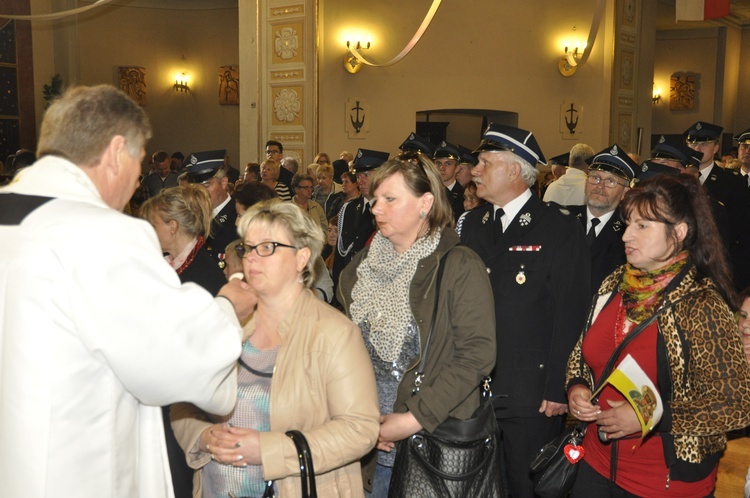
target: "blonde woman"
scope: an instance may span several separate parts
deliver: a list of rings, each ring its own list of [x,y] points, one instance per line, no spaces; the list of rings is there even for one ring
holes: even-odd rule
[[[310,445],[315,469],[318,495],[322,497],[363,496],[359,459],[376,444],[379,421],[374,375],[359,329],[340,313],[314,296],[310,289],[315,276],[314,263],[319,257],[323,242],[323,233],[295,204],[273,200],[253,205],[241,219],[238,229],[243,242],[235,249],[241,258],[245,279],[258,296],[257,310],[244,328],[243,349],[238,368],[238,396],[236,408],[228,417],[216,417],[198,412],[190,405],[175,406],[172,411],[172,421],[178,440],[187,453],[188,464],[197,470],[194,496],[259,496],[263,494],[265,480],[275,480],[277,496],[286,497],[300,496],[298,457],[294,444],[284,433],[293,429],[302,431]]]
[[[276,192],[281,200],[286,201],[290,201],[292,196],[290,191],[289,186],[279,181],[280,164],[272,160],[265,160],[261,165],[260,174],[261,172],[261,182],[269,187]]]

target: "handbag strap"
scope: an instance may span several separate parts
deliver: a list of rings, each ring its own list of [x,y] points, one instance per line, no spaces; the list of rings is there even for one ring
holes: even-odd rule
[[[291,430],[286,432],[286,435],[291,438],[294,443],[297,450],[299,460],[302,494],[302,498],[317,498],[315,475],[312,456],[308,443],[304,435],[299,430]]]
[[[317,498],[317,494],[315,478],[315,473],[313,465],[312,454],[305,436],[299,430],[290,430],[285,433],[293,442],[297,451],[300,473],[302,498]],[[266,481],[266,487],[262,498],[275,498],[273,481]]]
[[[416,371],[415,386],[412,393],[415,394],[420,390],[421,384],[423,379],[427,356],[436,321],[439,301],[440,288],[444,269],[443,261],[447,256],[450,251],[449,249],[438,261],[437,273],[435,287],[435,298],[428,335],[422,353],[421,358]]]

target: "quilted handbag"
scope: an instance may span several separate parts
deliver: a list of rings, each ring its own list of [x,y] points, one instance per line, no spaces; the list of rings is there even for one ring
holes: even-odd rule
[[[485,401],[473,418],[466,420],[449,418],[432,433],[423,431],[396,443],[397,450],[389,492],[389,498],[418,498],[503,497],[499,462],[498,429],[491,402]]]

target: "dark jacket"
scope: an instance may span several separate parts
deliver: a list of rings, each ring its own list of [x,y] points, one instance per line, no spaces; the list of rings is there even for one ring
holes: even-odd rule
[[[599,234],[594,240],[589,249],[591,260],[591,293],[596,293],[603,280],[617,268],[626,262],[624,247],[624,243],[622,239],[626,226],[621,219],[620,210],[618,205],[608,221],[602,228]],[[587,206],[568,206],[567,208],[579,221],[585,232],[588,221],[587,216]]]
[[[492,385],[496,412],[500,418],[539,416],[538,410],[544,400],[567,404],[564,384],[567,359],[584,325],[590,300],[590,258],[583,231],[575,218],[557,204],[544,204],[533,194],[497,241],[493,237],[493,204],[488,204],[467,212],[462,219],[461,240],[481,257],[487,268],[494,296],[497,342],[497,358]]]
[[[214,296],[218,295],[219,290],[227,283],[226,277],[215,261],[210,257],[204,245],[197,253],[193,261],[179,276],[182,283],[189,282],[193,282],[204,288]]]
[[[704,478],[713,470],[726,444],[726,431],[743,428],[750,424],[750,372],[733,314],[710,279],[698,277],[696,267],[688,267],[669,284],[663,304],[676,303],[658,318],[657,359],[657,387],[664,402],[664,414],[654,430],[661,432],[666,462],[672,480],[695,481]],[[577,384],[592,385],[591,370],[581,360],[582,335],[569,358],[567,373],[567,389]],[[624,265],[605,280],[592,306],[586,330],[596,318],[595,310],[600,310],[616,293],[624,273]]]
[[[206,248],[210,256],[218,263],[221,260],[220,255],[224,254],[226,247],[229,243],[239,238],[236,227],[237,214],[235,200],[230,197],[228,202],[222,209],[212,220],[210,237],[207,237]]]
[[[457,180],[451,189],[446,188],[446,194],[454,214],[454,219],[456,222],[464,211],[463,200],[464,188]]]
[[[343,205],[339,214],[339,228],[338,244],[334,251],[333,276],[334,282],[338,281],[342,271],[357,253],[363,249],[374,232],[374,218],[369,208],[365,208],[364,204],[367,200],[361,196]]]
[[[432,311],[435,305],[435,283],[438,261],[450,250],[441,263],[445,265],[441,285],[435,326],[428,353],[423,382],[420,392],[413,396],[414,372],[420,358],[415,359],[405,374],[398,390],[393,412],[410,411],[425,429],[431,432],[449,416],[464,419],[470,418],[479,405],[479,387],[481,379],[491,371],[495,361],[494,316],[492,310],[492,294],[484,265],[474,252],[467,247],[458,245],[459,239],[453,230],[446,228],[435,251],[419,263],[410,288],[410,306],[419,331],[420,352],[424,346],[431,326]],[[348,316],[351,303],[351,292],[357,279],[357,268],[369,249],[359,252],[342,274],[339,283],[338,296]]]

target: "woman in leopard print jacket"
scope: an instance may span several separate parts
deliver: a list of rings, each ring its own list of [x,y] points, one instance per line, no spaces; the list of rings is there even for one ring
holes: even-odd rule
[[[696,178],[659,176],[628,192],[620,206],[628,227],[623,237],[628,263],[606,278],[594,300],[587,328],[570,357],[567,378],[570,413],[590,425],[583,442],[584,458],[571,496],[667,496],[710,496],[714,486],[718,461],[726,442],[725,432],[750,425],[750,373],[730,305],[737,308],[728,270],[706,196]],[[641,439],[641,426],[632,406],[609,384],[591,401],[591,389],[617,345],[637,326],[663,307],[664,311],[623,349],[620,359],[630,354],[656,387],[664,405],[664,413],[651,432]]]

